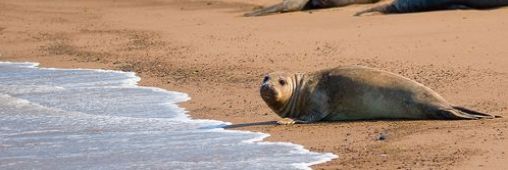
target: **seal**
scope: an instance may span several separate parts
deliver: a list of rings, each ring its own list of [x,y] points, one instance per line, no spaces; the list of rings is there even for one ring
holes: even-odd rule
[[[249,13],[243,15],[248,17],[253,16],[260,16],[277,13],[289,12],[296,11],[300,11],[314,9],[327,8],[345,6],[353,4],[358,4],[375,3],[381,0],[283,0],[282,2],[271,6],[259,9]]]
[[[391,3],[378,6],[356,13],[355,16],[359,16],[366,13],[377,12],[385,14],[394,13],[401,13],[418,12],[435,10],[450,9],[462,8],[485,9],[489,9],[496,8],[508,5],[508,0],[396,0]]]
[[[472,110],[464,107],[452,105],[437,93],[422,84],[396,74],[372,68],[360,66],[346,66],[305,74],[301,73],[291,74],[280,72],[274,72],[266,75],[260,88],[260,94],[262,98],[271,109],[283,119],[277,122],[281,124],[309,123],[321,121],[357,120],[380,119],[473,119],[495,118],[496,116]]]

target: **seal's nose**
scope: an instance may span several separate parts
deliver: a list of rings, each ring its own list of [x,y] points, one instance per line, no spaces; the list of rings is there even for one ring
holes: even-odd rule
[[[264,98],[269,98],[273,97],[274,93],[271,85],[269,82],[266,82],[262,84],[260,90],[261,96]]]
[[[264,82],[261,86],[261,91],[269,91],[271,88],[271,84],[268,82]]]
[[[269,87],[270,86],[270,82],[268,81],[264,81],[266,82],[263,82],[261,86],[263,87],[261,88],[265,87]]]

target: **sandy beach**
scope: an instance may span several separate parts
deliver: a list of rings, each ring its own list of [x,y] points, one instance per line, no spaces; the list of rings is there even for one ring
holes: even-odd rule
[[[248,18],[241,15],[260,6],[278,3],[278,0],[241,1],[236,0],[44,0],[2,0],[0,4],[0,61],[23,61],[38,62],[45,67],[74,68],[98,68],[136,72],[142,79],[141,84],[189,94],[192,100],[181,104],[194,119],[212,119],[233,122],[232,129],[256,131],[272,134],[268,141],[282,141],[300,144],[309,150],[335,153],[339,158],[329,162],[313,166],[314,169],[508,169],[508,117],[508,19],[508,8],[489,10],[453,10],[393,15],[351,16],[356,12],[374,5],[355,5],[344,7]],[[281,119],[263,103],[258,91],[264,74],[271,71],[310,72],[344,65],[363,65],[397,73],[417,81],[435,90],[451,103],[506,117],[501,119],[470,121],[387,121],[328,122],[288,126],[277,126],[272,122]],[[380,134],[385,136],[386,140],[377,140]]]

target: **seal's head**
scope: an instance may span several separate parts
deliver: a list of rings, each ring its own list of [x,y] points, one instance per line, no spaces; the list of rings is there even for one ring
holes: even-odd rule
[[[284,107],[289,101],[292,95],[293,91],[293,83],[292,76],[286,73],[282,72],[275,72],[266,74],[263,80],[262,84],[260,88],[260,94],[262,98],[269,106],[271,108],[276,112],[280,112],[280,109]]]

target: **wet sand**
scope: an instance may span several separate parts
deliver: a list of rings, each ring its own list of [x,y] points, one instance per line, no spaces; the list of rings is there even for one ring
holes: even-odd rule
[[[262,101],[257,92],[264,73],[274,71],[307,72],[344,65],[356,64],[388,70],[411,78],[432,88],[452,103],[503,116],[508,117],[508,47],[508,20],[508,8],[484,11],[472,10],[457,10],[395,15],[378,15],[362,17],[352,17],[355,12],[373,5],[356,5],[345,7],[251,18],[240,17],[243,13],[262,5],[274,4],[277,0],[248,1],[232,0],[211,1],[169,0],[122,1],[108,0],[81,1],[75,0],[5,0],[0,3],[0,61],[27,61],[40,62],[44,67],[83,68],[98,68],[133,71],[142,77],[142,85],[153,86],[188,93],[193,100],[182,104],[193,118],[224,120],[234,123],[233,129],[257,131],[271,134],[270,141],[287,141],[303,145],[309,150],[336,153],[340,158],[312,167],[319,169],[508,169],[507,118],[475,121],[373,121],[333,122],[288,126],[275,126],[272,122],[279,119]],[[385,136],[386,140],[377,140],[380,134]]]

